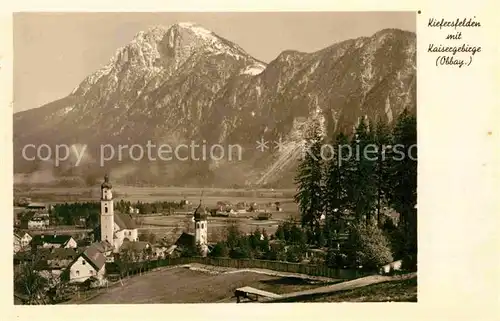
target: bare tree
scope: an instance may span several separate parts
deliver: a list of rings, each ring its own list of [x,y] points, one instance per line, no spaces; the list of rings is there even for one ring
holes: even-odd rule
[[[42,263],[38,254],[35,252],[26,260],[21,263],[18,270],[14,274],[14,291],[26,297],[28,305],[47,304],[48,299],[46,293],[49,281],[41,276],[38,269]]]

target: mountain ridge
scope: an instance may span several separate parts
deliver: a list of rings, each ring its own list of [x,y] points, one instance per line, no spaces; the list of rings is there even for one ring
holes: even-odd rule
[[[416,44],[414,33],[397,29],[383,29],[368,37],[346,40],[311,53],[285,50],[267,64],[256,59],[238,46],[196,24],[180,24],[167,28],[158,26],[137,33],[132,41],[116,51],[110,62],[87,77],[66,97],[40,107],[14,114],[15,173],[35,173],[41,165],[20,159],[20,149],[27,144],[86,144],[92,161],[77,169],[69,163],[53,170],[53,177],[68,175],[88,176],[90,172],[112,171],[124,167],[135,168],[125,177],[118,177],[127,181],[154,181],[161,184],[228,185],[261,185],[279,181],[293,171],[294,158],[283,164],[284,156],[255,152],[255,142],[261,137],[271,142],[285,136],[288,144],[298,142],[313,113],[318,111],[325,120],[325,131],[330,135],[340,130],[350,132],[360,117],[386,120],[389,124],[403,109],[416,110]],[[167,164],[121,160],[100,168],[96,163],[99,144],[143,144],[147,141],[175,145],[183,142],[204,140],[209,144],[240,144],[245,150],[246,159],[238,163],[205,161],[194,163],[171,162]]]

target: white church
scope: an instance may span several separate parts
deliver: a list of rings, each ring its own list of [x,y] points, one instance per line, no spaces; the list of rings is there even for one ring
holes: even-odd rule
[[[131,215],[118,212],[114,210],[112,190],[112,186],[109,181],[109,177],[106,173],[104,180],[101,186],[101,204],[100,227],[100,237],[99,241],[106,241],[113,246],[113,252],[118,253],[124,242],[128,241],[133,242],[138,242],[138,232],[137,227]]]

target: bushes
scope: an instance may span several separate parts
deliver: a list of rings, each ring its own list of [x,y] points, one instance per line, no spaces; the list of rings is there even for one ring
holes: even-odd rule
[[[351,234],[350,248],[348,254],[349,260],[352,265],[361,266],[365,269],[370,270],[375,270],[382,265],[386,264],[393,261],[393,258],[389,242],[383,233],[381,229],[374,224],[367,224],[361,223],[354,225]]]
[[[347,254],[339,252],[339,251],[332,248],[329,248],[327,253],[325,262],[328,267],[335,268],[343,268],[348,265],[349,265],[348,258]]]
[[[218,242],[214,247],[210,253],[210,256],[213,257],[228,257],[229,255],[229,250],[227,246],[224,242]]]

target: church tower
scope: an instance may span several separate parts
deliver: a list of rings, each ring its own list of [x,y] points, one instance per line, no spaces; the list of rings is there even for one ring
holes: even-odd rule
[[[196,209],[194,213],[195,231],[195,244],[201,251],[201,256],[205,257],[208,252],[208,232],[207,219],[207,215],[200,202],[200,204]]]
[[[112,194],[112,186],[109,182],[109,178],[107,173],[104,178],[104,181],[101,186],[101,210],[100,221],[101,237],[101,241],[108,241],[112,245],[114,245],[113,237],[114,233],[114,210]]]

